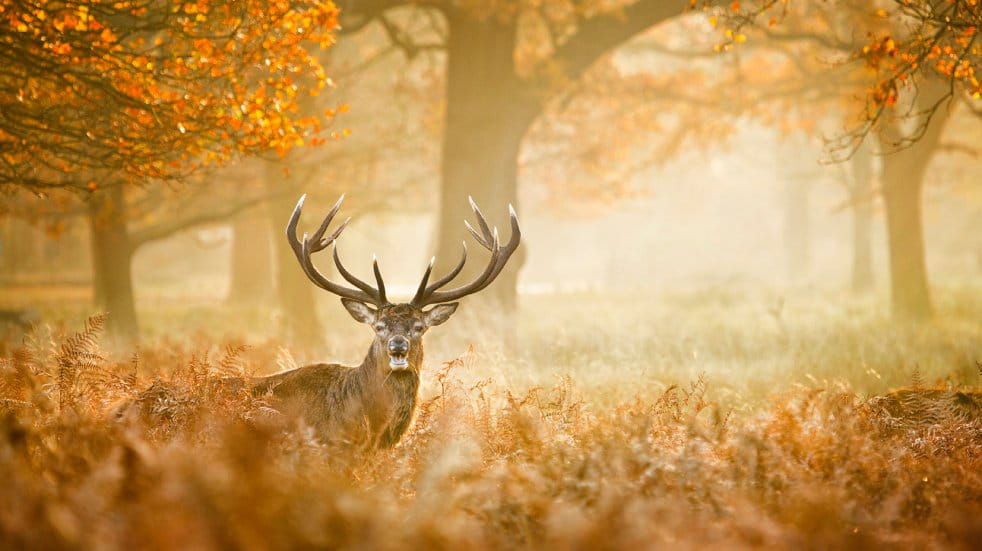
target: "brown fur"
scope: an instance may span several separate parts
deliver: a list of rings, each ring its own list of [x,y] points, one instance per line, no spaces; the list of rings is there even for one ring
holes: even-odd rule
[[[359,444],[368,448],[393,446],[410,426],[416,405],[419,385],[419,375],[423,360],[422,333],[413,335],[412,324],[423,320],[422,310],[406,305],[392,305],[381,308],[376,317],[388,325],[388,334],[403,334],[410,340],[409,369],[394,372],[389,366],[389,356],[382,338],[377,335],[361,365],[352,367],[335,364],[317,363],[257,380],[253,390],[254,395],[271,394],[276,408],[290,417],[301,417],[315,428],[322,438],[333,443]]]

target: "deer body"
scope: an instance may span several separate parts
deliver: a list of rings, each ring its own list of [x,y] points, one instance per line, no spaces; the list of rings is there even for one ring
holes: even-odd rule
[[[272,395],[274,407],[286,415],[303,418],[315,428],[324,440],[340,443],[360,443],[370,448],[394,446],[410,425],[416,407],[423,356],[422,337],[429,328],[444,323],[457,310],[457,299],[479,291],[489,285],[500,272],[520,242],[520,232],[516,215],[511,211],[512,236],[505,246],[499,246],[497,229],[491,229],[472,200],[471,205],[478,219],[480,232],[465,224],[479,244],[491,252],[489,264],[475,280],[455,289],[441,290],[461,272],[466,260],[466,244],[460,262],[447,275],[432,283],[428,283],[435,259],[431,261],[412,300],[407,303],[394,304],[388,301],[377,261],[372,265],[377,283],[374,287],[352,275],[342,264],[335,245],[333,258],[340,275],[356,288],[350,288],[328,281],[313,265],[310,255],[333,244],[346,226],[347,220],[327,238],[323,236],[343,201],[343,195],[312,236],[297,239],[296,230],[304,199],[300,198],[287,227],[287,237],[306,275],[318,286],[341,297],[342,303],[355,320],[371,326],[376,337],[360,366],[351,367],[335,364],[314,364],[260,379],[252,384],[253,395]]]
[[[335,364],[314,364],[264,378],[253,389],[253,393],[258,395],[270,393],[280,411],[292,417],[303,417],[321,434],[349,443],[358,442],[370,447],[389,447],[395,444],[409,426],[416,404],[419,385],[419,364],[398,375],[390,373],[387,356],[376,341],[361,365],[352,367]]]

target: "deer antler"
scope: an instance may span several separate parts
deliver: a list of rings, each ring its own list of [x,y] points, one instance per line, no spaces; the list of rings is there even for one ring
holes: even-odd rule
[[[428,286],[428,282],[436,258],[432,259],[424,274],[411,304],[416,307],[452,301],[477,292],[490,285],[503,269],[508,260],[520,243],[521,233],[517,216],[513,207],[509,204],[509,211],[511,227],[511,237],[504,247],[500,247],[497,228],[490,228],[475,202],[469,197],[469,203],[477,218],[480,234],[465,219],[465,226],[481,246],[491,252],[489,263],[483,272],[473,281],[460,287],[444,291],[439,290],[455,278],[463,268],[467,258],[467,248],[464,242],[461,260],[448,274]]]
[[[321,288],[339,296],[373,304],[379,307],[388,304],[383,279],[376,259],[373,260],[373,269],[377,284],[375,288],[354,276],[343,265],[339,257],[337,247],[334,247],[333,258],[341,276],[357,288],[353,289],[331,282],[316,269],[311,260],[311,254],[321,251],[334,243],[350,221],[349,217],[329,236],[325,238],[324,234],[338,211],[344,199],[343,194],[325,217],[317,231],[310,237],[304,232],[302,239],[297,238],[297,228],[306,193],[299,200],[289,220],[286,230],[287,238],[307,277]]]

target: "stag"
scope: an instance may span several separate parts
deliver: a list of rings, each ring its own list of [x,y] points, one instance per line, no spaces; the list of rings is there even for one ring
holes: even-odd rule
[[[298,201],[287,226],[287,238],[305,274],[317,286],[340,297],[345,308],[355,320],[371,326],[375,337],[363,361],[357,366],[321,363],[309,365],[260,379],[253,389],[255,395],[271,395],[276,408],[286,415],[303,417],[325,440],[350,444],[359,443],[369,448],[390,447],[397,443],[409,426],[416,407],[423,356],[422,338],[429,328],[446,322],[457,309],[459,299],[478,292],[490,285],[501,272],[520,242],[521,233],[514,209],[509,205],[511,236],[506,245],[500,245],[497,228],[491,228],[472,199],[470,205],[477,219],[477,230],[465,220],[465,226],[479,244],[490,252],[488,264],[474,280],[455,288],[443,289],[461,273],[467,259],[466,242],[459,262],[446,275],[430,283],[435,260],[431,259],[412,299],[407,303],[393,303],[389,301],[377,258],[373,260],[375,287],[354,276],[342,263],[335,243],[350,220],[346,220],[328,235],[328,229],[344,199],[343,195],[327,214],[318,229],[310,236],[297,237],[297,227],[306,195]],[[353,288],[330,281],[313,264],[311,255],[333,245],[333,261],[339,273]]]

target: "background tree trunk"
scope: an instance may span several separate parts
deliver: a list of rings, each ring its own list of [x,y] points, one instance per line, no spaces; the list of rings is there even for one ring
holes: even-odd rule
[[[872,290],[874,281],[872,258],[872,209],[874,166],[870,143],[864,143],[851,159],[852,176],[849,189],[850,199],[850,209],[852,216],[852,253],[851,288],[854,293],[863,294]],[[867,140],[874,139],[868,136]]]
[[[233,237],[231,247],[229,294],[227,298],[229,302],[252,304],[265,303],[273,293],[273,269],[270,225],[263,220],[260,211],[254,209],[237,217],[233,223]]]
[[[791,171],[785,175],[785,208],[784,231],[785,244],[787,255],[787,272],[790,283],[800,283],[807,279],[810,269],[811,247],[811,226],[809,192],[809,178],[798,172]]]
[[[907,173],[908,169],[918,169],[913,164],[898,158],[886,161],[884,175],[891,183],[884,190],[890,259],[893,311],[897,316],[921,319],[929,317],[933,312],[928,286],[923,236],[923,222],[921,214],[921,178]]]
[[[929,290],[925,253],[921,198],[925,173],[950,113],[951,105],[942,105],[933,115],[929,121],[917,120],[917,124],[927,124],[926,131],[912,145],[884,157],[882,191],[885,205],[890,266],[892,304],[894,315],[902,318],[925,319],[931,316],[933,311]],[[928,110],[945,92],[945,86],[942,82],[923,83],[918,91],[916,110]],[[884,130],[881,142],[888,148],[912,132],[902,124],[909,121],[898,120]]]
[[[121,185],[114,185],[93,194],[88,203],[94,276],[93,281],[96,306],[108,312],[107,331],[111,337],[127,343],[135,341],[138,335],[138,325],[136,313],[131,270],[133,250],[130,242],[126,218],[124,193]]]
[[[283,318],[284,328],[290,337],[302,342],[314,345],[323,341],[323,328],[316,314],[315,287],[307,278],[297,260],[285,237],[285,228],[297,198],[289,195],[273,194],[273,198],[267,205],[268,228],[272,237],[272,247],[275,264],[276,286],[276,295]],[[293,179],[297,176],[284,177],[281,164],[268,163],[266,169],[267,185],[272,192],[292,183],[283,184],[284,178]]]
[[[447,270],[457,261],[465,234],[463,220],[472,220],[467,198],[473,196],[490,223],[499,227],[503,240],[508,238],[508,204],[518,207],[518,155],[523,137],[533,118],[533,104],[515,72],[513,58],[516,42],[516,27],[512,24],[503,24],[494,20],[475,21],[464,15],[449,18],[447,58],[446,126],[443,135],[439,221],[437,228],[437,257],[440,270]],[[514,313],[517,306],[517,278],[528,246],[523,244],[494,283],[479,295],[486,304],[493,303],[506,314]],[[458,280],[464,281],[478,272],[487,256],[471,245],[468,266]]]

